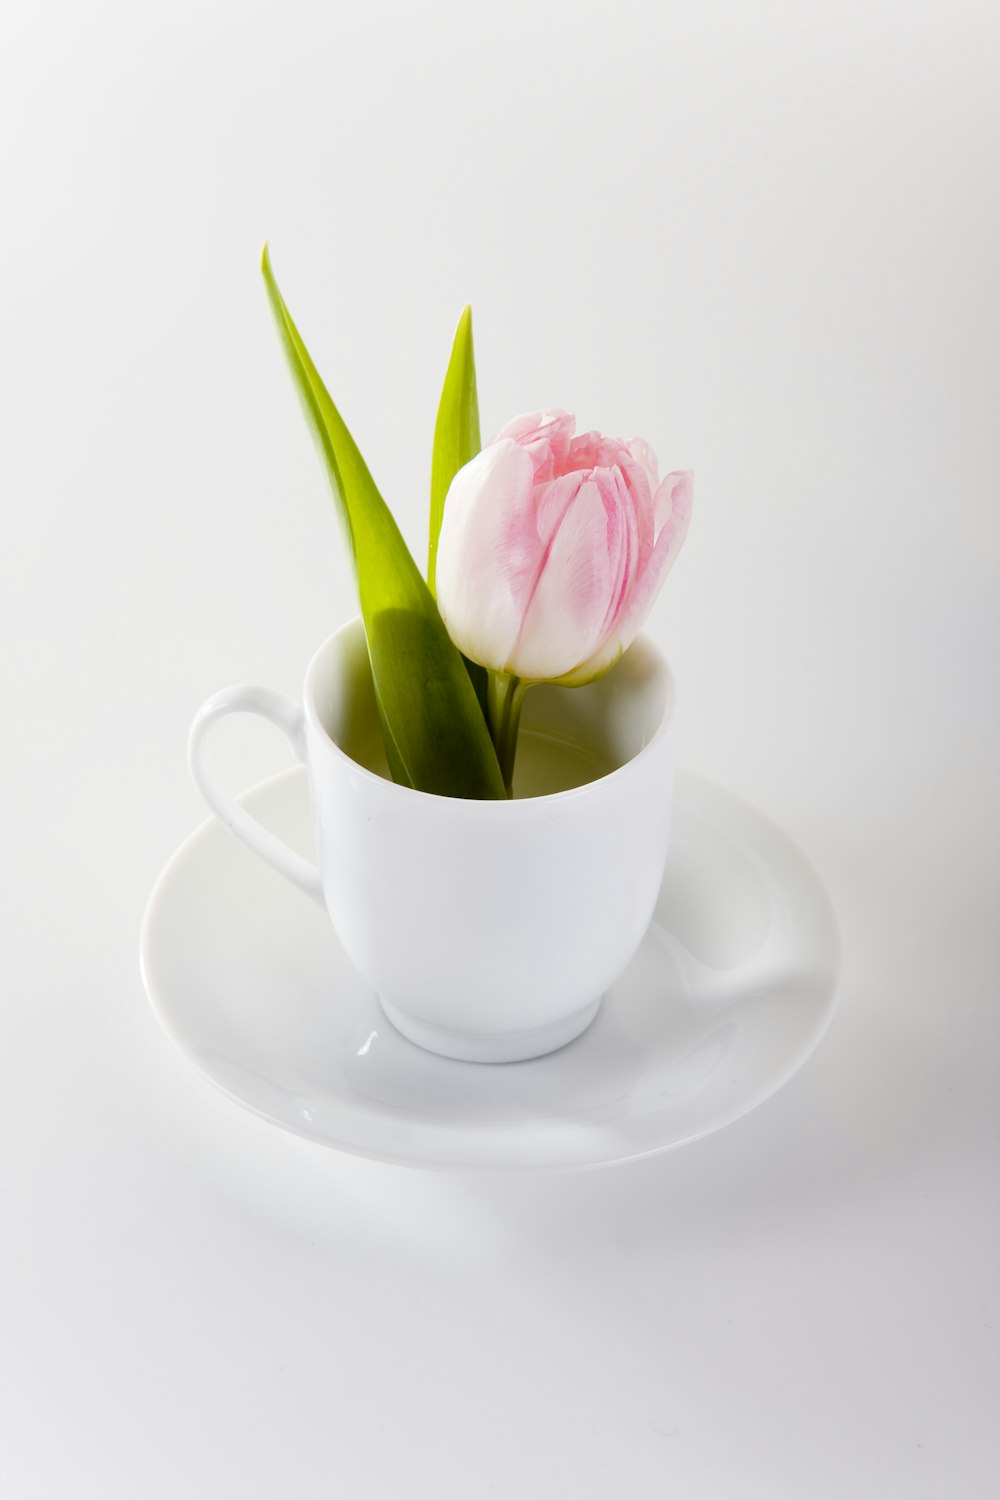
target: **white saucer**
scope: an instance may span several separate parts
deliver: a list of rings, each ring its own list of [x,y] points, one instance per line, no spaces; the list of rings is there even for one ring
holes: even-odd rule
[[[743,801],[698,777],[678,775],[671,851],[659,906],[641,949],[583,1037],[544,1058],[502,1066],[465,1063],[438,1058],[405,1040],[386,1019],[374,994],[352,968],[323,912],[263,863],[214,818],[195,831],[169,861],[150,899],[142,932],[142,971],[147,992],[163,1026],[205,1075],[235,1100],[288,1130],[351,1153],[398,1164],[439,1168],[577,1168],[626,1160],[681,1145],[733,1122],[781,1088],[817,1046],[832,1016],[838,960],[838,931],[829,901],[812,867],[780,831]],[[309,853],[306,774],[298,767],[258,786],[243,799],[261,821]]]

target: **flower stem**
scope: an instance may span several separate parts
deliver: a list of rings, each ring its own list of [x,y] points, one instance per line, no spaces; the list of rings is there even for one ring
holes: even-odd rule
[[[528,685],[518,677],[497,671],[489,671],[487,686],[487,722],[496,751],[508,798],[512,797],[512,783],[519,724],[524,695]]]

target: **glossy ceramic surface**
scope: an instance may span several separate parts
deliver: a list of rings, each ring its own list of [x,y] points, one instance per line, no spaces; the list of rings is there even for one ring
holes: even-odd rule
[[[667,663],[651,641],[641,636],[609,674],[574,691],[536,685],[525,705],[512,801],[484,801],[428,795],[388,779],[364,630],[359,619],[338,630],[316,653],[306,673],[301,706],[262,687],[228,688],[210,698],[195,717],[190,744],[191,772],[212,809],[247,844],[329,912],[339,941],[404,1036],[446,1057],[479,1062],[515,1062],[560,1048],[590,1025],[602,995],[622,973],[642,942],[661,886],[667,853],[673,782],[673,682]],[[280,729],[309,773],[318,865],[290,850],[221,788],[211,771],[210,742],[214,724],[233,713],[260,715]],[[582,780],[572,773],[584,756],[594,767]]]
[[[681,773],[678,777],[670,855],[653,921],[632,963],[609,991],[591,1027],[575,1041],[543,1058],[491,1067],[437,1057],[405,1040],[385,1018],[376,996],[348,961],[323,911],[257,859],[214,819],[197,829],[168,863],[149,902],[142,937],[142,971],[156,1014],[180,1047],[213,1082],[240,1103],[290,1130],[344,1151],[393,1163],[436,1168],[578,1168],[621,1161],[678,1146],[734,1121],[781,1088],[816,1047],[832,1015],[839,941],[830,903],[813,869],[785,835],[741,800],[700,778]],[[306,855],[310,821],[305,773],[297,768],[261,785],[244,798],[251,813]]]

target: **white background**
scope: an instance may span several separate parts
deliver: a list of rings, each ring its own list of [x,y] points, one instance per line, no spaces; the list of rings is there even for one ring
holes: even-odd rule
[[[997,1417],[998,1115],[998,522],[1000,26],[992,3],[523,3],[21,3],[0,22],[0,423],[3,828],[0,1275],[0,1487],[9,1500],[307,1495],[458,1497],[985,1497],[1000,1483]],[[651,440],[665,465],[696,469],[695,524],[650,626],[671,654],[683,693],[681,760],[765,808],[808,851],[831,889],[846,943],[841,1011],[823,1048],[786,1090],[742,1123],[693,1147],[623,1169],[532,1179],[429,1175],[352,1160],[283,1134],[214,1093],[158,1030],[138,980],[137,929],[157,871],[203,813],[184,765],[186,725],[201,698],[228,681],[259,680],[293,694],[312,647],[355,608],[341,537],[270,326],[257,264],[265,235],[287,298],[385,493],[422,556],[432,420],[455,321],[465,300],[474,303],[484,431],[542,403],[569,407],[588,425]],[[241,786],[286,763],[276,735],[240,723],[222,747],[230,781]]]

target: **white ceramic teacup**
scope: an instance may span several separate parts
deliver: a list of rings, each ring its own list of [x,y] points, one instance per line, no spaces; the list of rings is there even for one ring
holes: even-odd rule
[[[635,953],[650,920],[665,868],[673,782],[673,682],[665,659],[643,635],[608,675],[583,688],[534,687],[525,698],[513,801],[470,801],[420,793],[387,780],[363,626],[358,619],[339,629],[315,654],[306,672],[302,706],[265,688],[236,686],[217,693],[202,706],[191,729],[191,773],[210,806],[247,844],[327,909],[344,950],[377,993],[388,1019],[409,1039],[444,1056],[483,1062],[513,1061],[542,1055],[578,1037],[597,1013],[601,998]],[[276,723],[308,770],[319,870],[264,828],[215,781],[205,755],[209,727],[226,714],[249,712]]]

